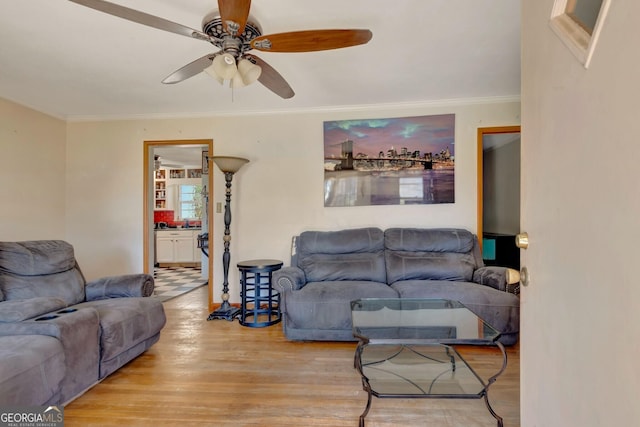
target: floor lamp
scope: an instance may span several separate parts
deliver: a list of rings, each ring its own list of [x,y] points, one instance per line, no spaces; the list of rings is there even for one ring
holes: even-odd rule
[[[231,187],[233,175],[245,164],[250,161],[244,158],[225,156],[213,156],[208,158],[212,160],[224,174],[226,185],[226,199],[224,215],[225,230],[224,231],[223,274],[224,276],[221,306],[212,312],[209,316],[207,320],[220,319],[231,321],[240,313],[240,309],[236,307],[232,307],[229,303],[228,277],[230,260],[230,252],[229,250],[231,238],[230,234],[231,212],[230,206],[231,198]]]

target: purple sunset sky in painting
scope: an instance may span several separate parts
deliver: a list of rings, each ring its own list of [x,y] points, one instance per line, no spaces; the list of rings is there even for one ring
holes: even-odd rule
[[[324,122],[324,140],[325,158],[337,157],[341,155],[341,143],[348,139],[353,141],[353,154],[363,153],[372,156],[377,156],[380,151],[386,152],[393,147],[399,152],[404,146],[411,152],[418,150],[423,154],[430,152],[435,154],[447,148],[454,157],[455,114],[450,114],[438,115],[380,119],[369,119],[330,121]]]

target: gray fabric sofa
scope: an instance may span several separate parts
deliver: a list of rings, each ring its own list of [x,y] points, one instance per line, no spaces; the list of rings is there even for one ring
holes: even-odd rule
[[[138,274],[107,277],[86,283],[75,259],[73,247],[69,243],[59,240],[0,242],[0,405],[30,405],[65,404],[148,349],[158,340],[166,319],[162,303],[151,296],[154,288],[153,276]]]
[[[393,228],[382,231],[376,227],[335,231],[306,231],[293,238],[291,265],[273,273],[273,285],[280,294],[284,333],[290,340],[325,340],[352,341],[350,301],[362,298],[427,298],[456,300],[461,302],[502,333],[500,340],[505,346],[517,343],[519,328],[519,298],[513,291],[520,277],[516,271],[502,267],[484,266],[476,236],[468,231],[460,229],[437,229]]]

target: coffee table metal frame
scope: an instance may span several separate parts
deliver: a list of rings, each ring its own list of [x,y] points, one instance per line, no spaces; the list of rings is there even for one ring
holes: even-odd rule
[[[359,426],[364,427],[366,416],[371,408],[372,396],[380,398],[432,398],[483,399],[490,413],[497,421],[497,427],[503,427],[503,419],[491,407],[488,397],[488,389],[505,370],[507,365],[507,354],[503,345],[498,340],[500,333],[482,320],[462,304],[456,301],[428,299],[359,299],[351,302],[354,337],[359,339],[354,358],[354,366],[361,375],[363,388],[368,394],[367,404],[359,419]],[[485,382],[455,349],[454,345],[491,345],[497,347],[502,355],[502,365],[499,371]],[[406,372],[394,372],[393,363],[395,358],[404,352],[411,352],[418,362],[422,357],[427,363],[444,363],[442,372],[434,377],[427,387],[421,387],[416,379]],[[433,387],[445,372],[455,376],[456,371],[460,369],[460,362],[477,381],[478,391],[473,393],[432,393]],[[365,373],[365,368],[389,362],[392,369],[386,368],[386,372],[396,384],[406,383],[412,391],[404,392],[377,390]],[[477,322],[477,328],[467,328],[464,332],[453,326],[434,325],[432,322],[438,323],[438,314],[444,314],[446,319],[450,313],[435,310],[456,310]],[[373,320],[373,324],[362,324],[354,314],[359,311],[368,311],[375,314],[376,309],[380,310],[387,309],[386,320],[392,312],[390,324],[386,325],[385,314],[380,321]],[[397,349],[377,360],[373,360],[363,363],[363,355],[368,347],[372,348],[386,346]],[[424,310],[427,323],[421,324],[415,321],[417,310]],[[423,351],[429,348],[439,349],[442,358],[434,357],[430,351]],[[413,317],[403,315],[402,310],[412,310]]]

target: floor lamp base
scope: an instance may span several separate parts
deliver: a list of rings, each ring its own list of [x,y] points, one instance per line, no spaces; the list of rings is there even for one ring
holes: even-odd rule
[[[232,321],[241,313],[241,309],[236,307],[231,306],[228,302],[224,302],[219,308],[215,310],[208,316],[207,320],[215,320],[219,319],[223,320]]]

